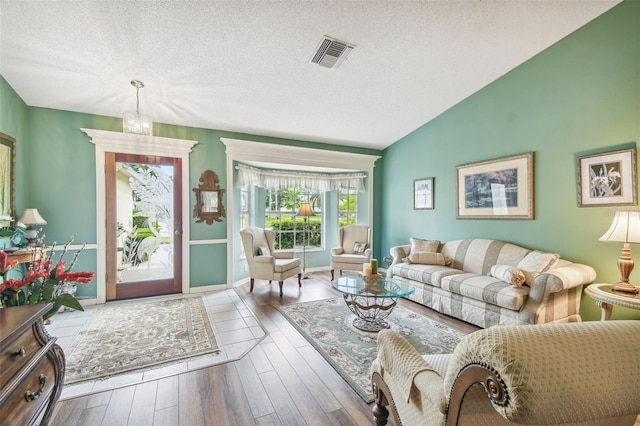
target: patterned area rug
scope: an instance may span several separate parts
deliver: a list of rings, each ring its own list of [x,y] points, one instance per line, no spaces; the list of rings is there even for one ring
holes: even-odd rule
[[[278,308],[284,315],[367,403],[372,402],[374,398],[371,388],[370,367],[377,354],[377,333],[365,332],[353,327],[352,322],[355,317],[347,307],[342,298],[330,299],[282,306]],[[465,334],[436,321],[414,313],[408,309],[398,305],[387,319],[392,329],[404,337],[421,353],[452,353],[456,345]]]
[[[196,297],[160,301],[117,304],[107,304],[99,308],[77,334],[66,353],[66,363],[65,384],[96,379],[177,360],[220,351],[219,350],[202,298]]]

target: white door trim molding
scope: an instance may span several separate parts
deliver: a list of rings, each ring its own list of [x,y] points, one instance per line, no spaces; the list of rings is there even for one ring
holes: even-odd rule
[[[182,214],[183,218],[182,259],[182,293],[189,293],[190,264],[189,259],[190,212],[189,207],[189,154],[194,146],[198,141],[151,136],[143,136],[125,133],[81,128],[81,130],[89,136],[91,142],[95,145],[96,167],[96,218],[97,246],[96,250],[97,262],[96,270],[97,290],[97,303],[106,303],[106,204],[105,153],[108,152],[176,158],[182,159]]]
[[[233,179],[234,174],[233,161],[256,161],[279,164],[337,169],[365,171],[368,176],[368,222],[370,227],[373,223],[373,170],[376,162],[381,156],[293,146],[226,138],[220,138],[221,142],[226,146],[226,152],[227,184],[230,189],[235,183]],[[227,283],[234,283],[233,270],[234,237],[233,232],[233,223],[237,218],[232,214],[228,216],[227,225],[228,254],[227,259]],[[230,190],[226,193],[228,206],[234,206],[234,191]]]

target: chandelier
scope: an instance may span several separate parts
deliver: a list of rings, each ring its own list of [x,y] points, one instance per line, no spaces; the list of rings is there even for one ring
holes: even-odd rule
[[[123,119],[123,132],[151,136],[152,132],[153,123],[150,117],[139,113],[139,90],[144,87],[144,83],[138,80],[131,80],[130,84],[136,88],[136,112],[125,112]]]

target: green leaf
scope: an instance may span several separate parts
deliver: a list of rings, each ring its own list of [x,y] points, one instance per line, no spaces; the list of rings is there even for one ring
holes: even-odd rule
[[[67,293],[63,293],[55,300],[54,305],[58,304],[58,307],[63,306],[70,308],[75,310],[84,311],[83,307],[75,297]]]
[[[52,301],[54,293],[58,285],[56,280],[47,280],[44,284],[44,288],[42,292],[42,295],[43,301],[49,302]]]

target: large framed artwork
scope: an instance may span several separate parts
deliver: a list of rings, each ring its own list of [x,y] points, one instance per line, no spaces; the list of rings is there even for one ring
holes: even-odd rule
[[[636,148],[626,149],[578,157],[578,167],[579,171],[578,182],[579,207],[602,206],[614,206],[637,205],[636,156]]]
[[[457,219],[519,219],[532,220],[534,216],[534,152],[526,153],[456,166],[457,196]]]
[[[425,178],[419,179],[414,180],[413,188],[414,200],[414,209],[434,209],[434,177]]]
[[[5,134],[0,133],[0,216],[4,217],[9,216],[15,216],[15,195],[16,165],[15,153],[16,149],[16,143],[15,139]]]

